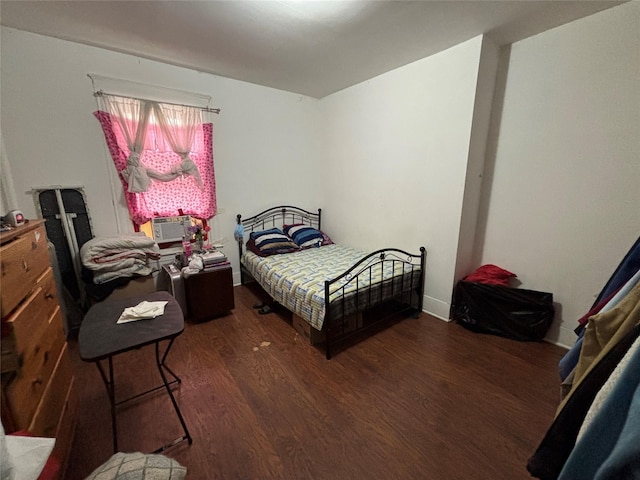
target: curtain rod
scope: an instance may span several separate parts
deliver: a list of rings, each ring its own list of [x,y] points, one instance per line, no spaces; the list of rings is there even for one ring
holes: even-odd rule
[[[220,108],[200,107],[194,105],[190,105],[177,103],[166,102],[162,101],[162,102],[155,101],[153,102],[160,103],[169,105],[189,107],[194,108],[198,108],[202,111],[212,113],[219,114],[221,110]],[[97,90],[99,91],[94,92],[94,96],[98,97],[103,96],[109,96],[118,97],[135,100],[148,101],[152,101],[152,100],[142,98],[120,95],[113,94],[107,93],[102,90]]]

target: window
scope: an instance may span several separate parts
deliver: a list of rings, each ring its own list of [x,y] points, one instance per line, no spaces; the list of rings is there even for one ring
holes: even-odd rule
[[[130,215],[136,225],[143,224],[156,216],[173,216],[182,213],[205,219],[213,217],[216,212],[216,194],[213,155],[213,124],[202,122],[199,108],[167,104],[104,94],[100,110],[94,113],[102,127],[109,151],[123,186]]]

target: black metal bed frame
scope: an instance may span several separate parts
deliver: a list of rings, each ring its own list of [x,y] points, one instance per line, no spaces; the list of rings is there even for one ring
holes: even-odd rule
[[[344,272],[331,280],[325,281],[325,316],[323,324],[326,339],[325,344],[326,359],[330,359],[334,343],[341,342],[377,325],[393,316],[408,312],[416,318],[422,310],[423,305],[426,252],[425,247],[420,247],[420,254],[414,254],[395,248],[388,248],[377,250],[365,256]],[[243,226],[245,234],[270,228],[282,228],[282,224],[303,223],[321,230],[321,208],[315,213],[293,206],[276,206],[243,220],[241,215],[237,214],[237,224]],[[377,283],[371,284],[374,268],[384,269],[385,262],[391,262],[393,270],[401,269],[403,275]],[[393,301],[393,309],[368,322],[361,321],[360,317],[363,312]],[[243,286],[251,275],[240,261],[241,282]],[[347,327],[346,316],[354,315],[358,318],[356,326]],[[244,238],[238,241],[239,259],[243,256]],[[346,294],[346,288],[355,285],[355,290]],[[367,286],[360,289],[361,278]]]
[[[243,220],[239,213],[236,218],[238,225],[242,225],[245,229],[245,236],[249,232],[259,231],[274,227],[281,228],[285,224],[303,223],[321,230],[321,209],[318,209],[317,213],[307,211],[298,207],[285,205],[273,207]],[[240,261],[241,275],[241,284],[244,285],[246,276],[252,277]],[[244,240],[238,242],[239,259],[242,259]]]

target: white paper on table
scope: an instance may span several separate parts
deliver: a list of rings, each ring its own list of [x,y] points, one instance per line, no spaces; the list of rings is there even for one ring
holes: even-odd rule
[[[116,323],[126,323],[144,319],[151,319],[164,314],[165,307],[168,301],[158,301],[154,302],[144,301],[135,306],[127,308],[126,307]]]

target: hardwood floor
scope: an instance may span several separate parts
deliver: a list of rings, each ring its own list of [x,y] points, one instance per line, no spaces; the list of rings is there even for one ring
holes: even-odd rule
[[[325,360],[323,349],[310,346],[294,331],[284,311],[262,316],[251,307],[258,301],[255,293],[246,287],[235,287],[235,308],[232,314],[200,324],[187,324],[184,332],[176,341],[166,362],[183,381],[175,393],[193,439],[192,446],[182,443],[164,453],[188,468],[187,479],[363,479],[528,479],[525,464],[549,426],[560,398],[557,363],[566,350],[546,343],[526,343],[470,332],[455,323],[446,323],[423,314],[417,319],[402,320]],[[67,479],[82,479],[111,456],[112,450],[108,399],[97,368],[78,359],[77,346],[72,342],[81,408]],[[180,435],[182,430],[166,393],[159,392],[118,408],[119,450],[149,452]],[[125,398],[159,383],[160,379],[153,361],[153,347],[146,347],[114,358],[117,398]]]

